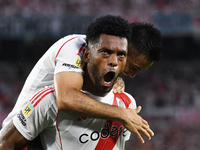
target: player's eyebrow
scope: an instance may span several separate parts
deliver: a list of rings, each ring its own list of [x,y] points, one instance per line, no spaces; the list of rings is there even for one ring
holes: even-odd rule
[[[124,54],[126,57],[128,55],[127,51],[122,50],[117,53],[119,54]]]

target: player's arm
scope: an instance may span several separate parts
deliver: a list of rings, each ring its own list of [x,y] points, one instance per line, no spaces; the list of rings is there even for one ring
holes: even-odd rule
[[[140,113],[141,108],[133,109],[126,109],[101,103],[90,98],[84,94],[79,91],[82,89],[83,81],[83,77],[80,73],[70,72],[60,72],[55,75],[55,80],[54,78],[56,94],[57,101],[56,99],[57,106],[59,110],[64,110],[70,112],[75,113],[79,115],[87,117],[104,119],[120,121],[129,131],[133,133],[139,138],[142,143],[144,142],[140,134],[144,134],[149,140],[151,135],[152,137],[154,133],[149,133],[149,126],[147,122],[138,115],[139,111]]]
[[[119,114],[124,110],[115,106],[111,106],[106,104],[101,103],[90,98],[84,94],[79,91],[82,89],[83,83],[83,77],[80,73],[72,72],[60,72],[55,75],[55,80],[54,78],[56,94],[57,101],[56,101],[58,109],[61,110],[65,110],[79,115],[83,115],[87,117],[117,120],[119,117],[120,119]]]
[[[15,127],[12,121],[4,128],[0,137],[0,150],[8,150],[21,149],[29,143],[29,141],[24,138]]]

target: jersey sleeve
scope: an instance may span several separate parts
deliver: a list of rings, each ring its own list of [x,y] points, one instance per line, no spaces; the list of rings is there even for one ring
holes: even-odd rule
[[[84,73],[83,68],[85,63],[82,57],[82,51],[86,44],[84,37],[85,36],[76,35],[72,35],[74,36],[68,36],[63,38],[63,43],[60,45],[59,50],[56,55],[55,62],[55,70],[54,74],[56,74],[60,72],[66,71],[70,71],[77,72],[82,74]]]
[[[54,91],[47,89],[43,89],[43,92],[42,90],[35,94],[26,106],[18,112],[16,116],[13,118],[13,122],[18,131],[22,134],[23,137],[30,141],[37,137],[39,134],[41,132],[46,128],[52,124],[53,124],[56,118],[57,112],[57,108],[55,102],[55,94],[53,94]]]

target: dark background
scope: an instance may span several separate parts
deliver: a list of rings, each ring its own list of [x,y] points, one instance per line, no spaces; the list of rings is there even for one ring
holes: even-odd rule
[[[144,136],[146,143],[141,145],[139,141],[133,134],[126,146],[126,150],[132,149],[139,150],[200,150],[200,145],[199,141],[200,137],[199,124],[200,126],[200,66],[199,62],[200,50],[200,2],[197,0],[179,0],[175,1],[169,0],[117,0],[102,0],[98,1],[86,0],[81,1],[75,0],[61,1],[39,0],[18,0],[8,1],[0,0],[0,123],[6,117],[13,107],[27,76],[34,65],[37,61],[54,42],[66,35],[75,33],[84,34],[87,27],[94,19],[102,15],[108,14],[119,15],[125,18],[130,22],[135,21],[144,21],[153,23],[162,33],[163,41],[163,56],[161,61],[157,62],[146,71],[140,73],[133,79],[123,76],[126,86],[126,91],[131,94],[136,99],[137,105],[141,105],[143,108],[140,115],[148,121],[155,134],[155,136],[149,142]]]

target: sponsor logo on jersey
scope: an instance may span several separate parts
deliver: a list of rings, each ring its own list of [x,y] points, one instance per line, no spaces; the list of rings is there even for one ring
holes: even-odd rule
[[[107,121],[104,127],[100,132],[98,131],[93,131],[92,133],[88,134],[89,133],[85,133],[81,135],[80,134],[79,141],[80,143],[84,144],[90,141],[91,139],[91,141],[95,141],[101,138],[101,139],[105,140],[109,138],[116,139],[117,139],[121,136],[125,137],[127,134],[126,135],[127,130],[121,123],[113,121]]]
[[[26,120],[24,115],[23,114],[22,109],[17,115],[17,116],[19,120],[23,126],[26,126]]]
[[[82,69],[84,64],[84,63],[83,59],[79,56],[78,56],[75,62],[75,64],[78,68]]]
[[[24,109],[23,112],[24,115],[29,116],[33,109],[33,107],[31,103],[28,103]]]
[[[69,69],[73,68],[74,69],[78,69],[80,68],[76,66],[71,64],[63,63],[62,66],[65,66],[69,68]]]

